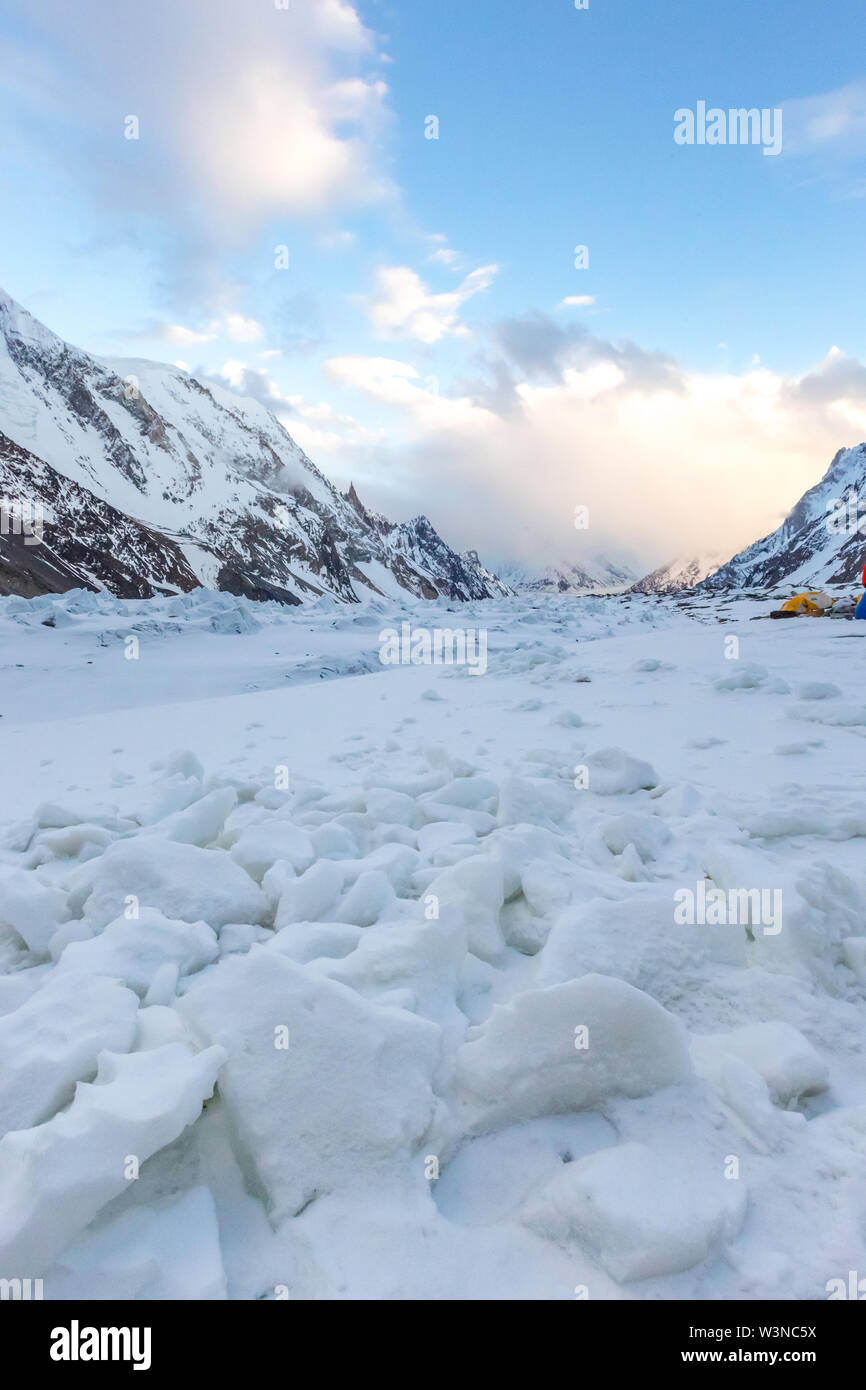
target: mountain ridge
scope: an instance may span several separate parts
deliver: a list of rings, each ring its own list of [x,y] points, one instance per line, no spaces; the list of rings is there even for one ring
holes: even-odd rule
[[[800,588],[814,588],[829,584],[859,583],[866,556],[866,442],[838,450],[822,478],[802,495],[779,527],[736,554],[698,586],[702,589],[769,587],[785,583]]]
[[[724,589],[771,588],[787,584],[799,589],[819,588],[826,584],[858,584],[866,561],[866,443],[839,449],[822,477],[799,498],[780,525],[727,559],[722,554],[706,554],[672,560],[647,574],[632,586],[632,592],[650,594],[717,591]]]
[[[621,562],[612,561],[605,555],[594,555],[585,559],[582,563],[566,560],[540,566],[526,565],[513,561],[503,561],[495,565],[497,575],[517,592],[584,595],[621,589],[635,579],[635,571]]]
[[[108,589],[126,597],[145,597],[203,586],[296,604],[328,594],[347,604],[376,596],[463,600],[506,596],[512,591],[476,559],[451,549],[424,515],[396,524],[366,509],[353,486],[341,494],[262,404],[209,380],[200,381],[179,368],[140,359],[100,359],[62,340],[5,292],[0,292],[0,497],[29,500],[49,510],[40,545],[28,543],[7,524],[0,535],[0,592],[47,592],[46,584]]]

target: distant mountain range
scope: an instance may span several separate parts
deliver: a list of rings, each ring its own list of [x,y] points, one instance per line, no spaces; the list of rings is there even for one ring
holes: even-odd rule
[[[512,590],[481,564],[475,552],[457,554],[423,515],[398,525],[365,508],[353,487],[344,495],[333,487],[265,406],[173,367],[145,361],[104,362],[64,342],[0,290],[0,593],[30,595],[75,587],[106,588],[121,597],[147,597],[205,586],[295,604],[327,594],[349,603],[374,595],[465,600],[507,596]],[[39,537],[28,523],[27,509],[41,518]]]
[[[667,594],[691,590],[704,580],[716,572],[725,560],[724,554],[710,555],[696,556],[688,560],[674,560],[654,570],[632,586],[631,592],[650,594]]]
[[[613,561],[602,555],[595,555],[586,559],[580,564],[568,561],[538,567],[505,560],[496,564],[496,572],[515,592],[562,595],[609,592],[628,587],[636,577],[635,570],[622,563]]]

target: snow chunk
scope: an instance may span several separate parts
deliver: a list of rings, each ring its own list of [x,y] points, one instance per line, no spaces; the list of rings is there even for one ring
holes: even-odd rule
[[[589,773],[588,784],[589,790],[600,795],[630,794],[642,789],[651,789],[658,785],[658,776],[650,764],[633,757],[619,747],[608,747],[589,755],[586,760]]]
[[[176,774],[160,778],[154,785],[148,801],[138,810],[136,818],[141,826],[154,825],[172,815],[189,807],[202,796],[202,783],[197,777]]]
[[[842,949],[845,962],[854,973],[860,982],[866,983],[866,937],[850,937],[842,941]]]
[[[137,920],[120,917],[108,925],[101,934],[87,941],[71,943],[65,947],[57,966],[58,971],[78,971],[118,978],[140,995],[144,995],[154,983],[158,971],[166,965],[175,967],[176,975],[186,975],[201,969],[218,957],[219,949],[215,932],[201,920],[193,923],[166,918],[158,909],[143,907]]]
[[[335,921],[365,927],[371,926],[378,922],[396,900],[396,895],[389,877],[380,870],[371,869],[361,874],[353,886],[338,905],[334,915]]]
[[[831,727],[854,728],[866,726],[866,707],[844,702],[838,705],[831,705],[829,709],[824,709],[822,705],[817,709],[813,709],[807,704],[803,706],[796,706],[788,711],[788,716],[793,719],[815,722]]]
[[[498,822],[501,826],[528,824],[545,826],[558,825],[574,808],[574,795],[565,785],[548,779],[509,776],[503,779],[500,790]]]
[[[149,1050],[169,1043],[180,1042],[188,1043],[190,1039],[189,1032],[176,1010],[165,1005],[147,1002],[145,1007],[140,1008],[137,1017],[137,1027],[135,1043],[135,1051]]]
[[[374,1005],[343,985],[318,977],[267,947],[224,961],[217,970],[197,979],[177,1007],[206,1038],[221,1042],[230,1054],[219,1083],[249,1170],[268,1193],[276,1222],[294,1214],[319,1194],[347,1189],[371,1188],[377,1192],[406,1180],[406,1160],[430,1124],[435,1103],[430,1080],[439,1055],[439,1028],[412,1015]],[[288,1047],[277,1046],[283,1028],[288,1028]]]
[[[243,831],[231,850],[231,857],[254,879],[260,883],[273,864],[279,860],[289,863],[297,873],[303,873],[314,861],[314,850],[309,836],[305,831],[286,820],[275,818],[268,821],[250,826]]]
[[[676,669],[675,664],[664,662],[656,658],[647,658],[636,661],[632,666],[632,670],[639,673],[645,673],[661,671],[668,672]]]
[[[65,829],[45,830],[36,835],[30,848],[29,863],[33,867],[61,858],[76,859],[83,862],[100,854],[114,837],[111,832],[99,825],[83,823]]]
[[[797,694],[800,699],[807,700],[822,700],[839,698],[843,695],[840,687],[830,682],[820,682],[814,681],[804,683],[798,687]]]
[[[366,793],[366,810],[375,821],[399,824],[417,829],[423,819],[414,799],[404,793],[385,788],[372,787]]]
[[[184,809],[174,813],[155,825],[148,827],[147,833],[157,834],[173,841],[203,847],[211,844],[218,838],[224,827],[226,820],[237,804],[237,792],[232,788],[224,787],[213,790]]]
[[[310,832],[310,839],[316,859],[323,858],[338,860],[356,857],[359,849],[358,843],[354,836],[343,826],[330,823],[318,827]]]
[[[432,798],[437,802],[475,810],[489,810],[488,802],[495,802],[499,794],[499,786],[491,778],[479,775],[456,777],[437,790]]]
[[[715,689],[720,692],[739,691],[744,690],[751,691],[759,688],[768,679],[768,672],[766,668],[755,663],[737,664],[737,669],[730,675],[714,680],[713,684]]]
[[[139,836],[111,845],[93,868],[92,888],[83,905],[86,919],[97,927],[106,926],[124,913],[129,895],[137,898],[140,905],[157,908],[167,917],[192,922],[203,920],[215,928],[235,922],[259,923],[266,911],[266,901],[263,894],[246,873],[224,852]]]
[[[712,1079],[718,1077],[726,1059],[736,1057],[751,1066],[764,1080],[774,1101],[785,1108],[796,1103],[802,1098],[827,1089],[829,1079],[828,1068],[815,1049],[797,1029],[785,1022],[773,1021],[745,1026],[725,1035],[711,1035],[695,1039],[693,1043],[693,1054],[697,1070]]]
[[[589,1247],[607,1271],[620,1282],[682,1272],[708,1257],[715,1249],[738,1236],[745,1214],[746,1199],[742,1182],[725,1180],[721,1162],[717,1174],[707,1174],[667,1155],[659,1155],[640,1143],[628,1143],[587,1156],[569,1165],[526,1204],[521,1218],[540,1235],[563,1242],[573,1238]]]
[[[328,918],[342,891],[345,876],[343,868],[337,860],[321,859],[300,876],[286,881],[279,896],[274,926],[278,930],[291,923],[307,921],[321,921]],[[271,869],[264,885],[267,891],[273,882]]]
[[[135,1208],[120,1215],[69,1248],[52,1271],[48,1283],[53,1299],[64,1299],[210,1301],[228,1298],[215,1205],[210,1189],[199,1185],[175,1198]]]
[[[417,844],[422,856],[431,857],[445,846],[462,845],[467,847],[475,844],[476,836],[471,827],[461,822],[451,821],[438,821],[424,826],[417,833]]]
[[[204,767],[197,755],[190,750],[174,750],[167,760],[163,773],[164,777],[171,777],[177,775],[202,781],[205,775]]]
[[[601,828],[601,838],[609,850],[616,855],[622,855],[629,844],[633,845],[642,861],[657,859],[661,851],[672,838],[668,827],[656,816],[627,813],[606,821]]]
[[[505,945],[499,918],[499,911],[504,901],[504,874],[501,862],[491,857],[473,855],[446,869],[430,883],[428,893],[438,898],[440,917],[452,917],[465,923],[468,949],[481,959],[494,963],[501,957]]]
[[[155,1005],[167,1006],[174,998],[177,992],[179,973],[177,965],[170,962],[165,962],[156,969],[150,985],[144,997],[144,1004],[148,1006]]]
[[[214,1046],[195,1056],[183,1044],[173,1044],[126,1056],[103,1052],[94,1084],[79,1084],[71,1107],[42,1126],[8,1133],[0,1142],[0,1268],[41,1271],[88,1225],[103,1205],[128,1188],[127,1166],[129,1155],[142,1162],[169,1143],[198,1117],[204,1100],[211,1095],[225,1052]]]
[[[550,722],[557,726],[567,728],[574,728],[581,727],[584,721],[580,715],[576,712],[566,708],[560,708]]]
[[[499,1130],[467,1141],[448,1162],[432,1191],[437,1207],[452,1222],[472,1226],[504,1221],[516,1216],[532,1193],[561,1171],[563,1164],[618,1142],[616,1130],[604,1117],[590,1112],[579,1114],[549,1116]]]
[[[55,974],[28,1000],[12,1013],[0,1018],[0,1134],[37,1125],[47,1119],[71,1100],[75,1083],[95,1076],[98,1056],[104,1049],[123,1053],[131,1048],[135,1039],[138,998],[114,980],[68,972],[61,976]]]
[[[541,1115],[591,1108],[613,1095],[641,1096],[691,1075],[686,1033],[681,1024],[650,996],[615,978],[594,974],[543,989],[525,991],[505,1005],[497,1005],[485,1025],[457,1053],[456,1082],[481,1109],[482,1124],[509,1122]],[[577,1029],[586,1029],[586,1047],[579,1047]]]
[[[9,975],[0,975],[0,1017],[7,1015],[20,1007],[41,987],[52,968],[48,963]]]
[[[6,865],[0,865],[0,924],[12,927],[25,942],[30,950],[39,955],[47,954],[51,938],[69,914],[66,910],[66,895],[58,889],[44,885],[33,872]]]
[[[356,949],[364,931],[353,924],[318,922],[294,923],[278,932],[269,944],[270,948],[301,964],[324,958],[335,960],[343,959]]]

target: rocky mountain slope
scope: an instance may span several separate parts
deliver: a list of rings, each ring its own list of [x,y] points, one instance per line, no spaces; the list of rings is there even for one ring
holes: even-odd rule
[[[724,562],[725,557],[720,554],[694,556],[689,559],[679,558],[657,568],[633,585],[631,591],[636,593],[655,594],[667,594],[691,590],[708,577],[714,574]]]
[[[851,449],[840,449],[821,481],[804,493],[777,530],[742,550],[702,584],[707,588],[769,588],[782,583],[797,588],[820,588],[824,584],[859,584],[866,558],[866,442]]]
[[[778,528],[727,560],[721,554],[707,554],[672,561],[651,572],[632,586],[633,593],[666,594],[695,590],[766,588],[787,585],[796,588],[820,587],[827,584],[859,584],[866,558],[866,443],[838,451],[824,477],[801,498]]]
[[[353,489],[344,495],[334,488],[263,405],[169,366],[137,360],[106,363],[66,344],[0,290],[0,592],[28,595],[78,587],[105,588],[122,597],[147,597],[205,586],[295,604],[327,594],[349,603],[374,594],[465,600],[508,595],[510,589],[481,565],[473,551],[461,556],[450,548],[423,515],[398,525],[367,511]],[[27,530],[27,515],[40,517],[39,535]]]
[[[737,554],[703,583],[706,588],[770,587],[784,583],[798,588],[817,587],[830,583],[858,584],[866,561],[866,443],[839,451],[822,479],[799,500],[779,528]]]

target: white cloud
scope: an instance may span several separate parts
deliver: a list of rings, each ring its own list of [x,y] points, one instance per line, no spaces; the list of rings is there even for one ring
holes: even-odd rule
[[[241,342],[251,342],[261,337],[264,331],[262,325],[255,320],[236,313],[231,313],[225,316],[222,327],[225,335],[234,341]]]
[[[86,194],[117,230],[160,227],[160,241],[189,278],[203,279],[211,256],[231,250],[267,219],[327,216],[393,194],[381,157],[383,128],[391,117],[376,44],[354,5],[343,0],[293,0],[289,9],[278,9],[271,0],[152,0],[125,8],[122,26],[106,23],[104,0],[43,0],[35,17],[29,0],[7,0],[11,29],[3,55],[4,68],[31,73],[33,80],[3,103],[0,113],[7,135]],[[129,113],[139,118],[139,139],[124,139],[124,121]]]
[[[862,153],[866,145],[866,82],[858,81],[819,95],[784,102],[785,142],[784,147],[787,152],[800,154],[814,151],[823,153],[838,152]]]
[[[388,91],[382,81],[311,82],[307,72],[282,60],[257,60],[234,71],[225,89],[213,92],[196,114],[197,137],[193,142],[194,156],[206,189],[219,206],[228,205],[246,220],[250,212],[317,213],[342,202],[362,202],[385,193],[385,181],[373,173],[361,130],[374,121]],[[351,134],[344,133],[346,125],[357,130]]]
[[[580,296],[569,296],[563,299],[557,307],[559,308],[572,307],[587,307],[595,304],[595,297],[590,295],[584,295]]]
[[[205,343],[213,340],[215,334],[210,331],[197,332],[180,325],[173,325],[169,324],[161,327],[158,331],[159,335],[167,342],[185,346]]]
[[[501,385],[510,370],[511,395],[464,384],[447,394],[439,382],[403,359],[355,354],[334,357],[323,363],[324,374],[339,392],[358,392],[382,412],[372,429],[330,402],[283,393],[265,373],[231,359],[221,369],[225,382],[267,404],[313,459],[328,459],[332,471],[363,477],[365,498],[390,515],[427,508],[451,543],[489,554],[531,560],[579,558],[579,542],[591,540],[593,551],[633,549],[649,567],[664,560],[707,550],[731,553],[775,527],[800,495],[824,473],[837,449],[866,438],[866,366],[834,346],[816,366],[794,377],[754,364],[739,375],[726,370],[688,372],[631,344],[612,345],[576,326],[564,327],[536,315],[492,334],[490,343],[509,355],[488,361]],[[591,523],[588,538],[573,531],[575,505],[588,506]]]
[[[400,492],[400,505],[436,505],[436,522],[454,545],[478,547],[483,554],[538,560],[576,556],[581,539],[572,527],[575,505],[589,506],[592,549],[633,549],[648,565],[705,550],[733,552],[774,528],[798,498],[822,476],[838,448],[866,438],[866,366],[835,351],[802,376],[790,377],[757,365],[739,375],[721,371],[652,375],[638,350],[615,353],[594,339],[583,361],[556,369],[547,380],[517,380],[510,414],[496,414],[470,395],[454,400],[427,392],[411,365],[386,359],[344,358],[325,364],[331,378],[401,411],[415,429],[414,439],[395,446],[381,460],[382,491],[374,479],[365,483],[372,505],[394,509],[393,493]]]
[[[419,372],[408,363],[386,358],[362,356],[346,356],[332,359],[324,363],[325,373],[331,381],[340,386],[357,389],[373,399],[397,409],[407,415],[418,430],[431,432],[456,431],[472,436],[499,425],[496,416],[467,397],[455,398],[439,394],[435,378],[429,378],[422,385]]]
[[[456,267],[460,260],[459,253],[448,244],[448,239],[443,233],[435,233],[427,236],[426,240],[432,249],[427,257],[428,261],[435,264],[440,264],[452,269]]]
[[[237,313],[230,313],[219,319],[213,319],[201,330],[193,330],[181,325],[173,324],[159,325],[155,331],[157,336],[170,343],[186,346],[211,342],[221,339],[242,343],[254,342],[264,334],[263,326],[255,320]]]
[[[336,410],[326,401],[312,402],[298,394],[284,394],[266,372],[258,368],[251,368],[245,361],[234,359],[225,362],[217,375],[218,379],[240,395],[248,396],[266,406],[280,421],[304,451],[313,459],[336,455],[382,443],[385,433],[380,429],[369,429],[351,416]]]
[[[223,364],[220,374],[234,389],[243,389],[248,366],[245,362],[238,360],[229,360]],[[274,386],[274,394],[277,398],[279,394]]]
[[[323,250],[339,252],[346,251],[355,244],[356,238],[354,233],[346,229],[327,231],[319,235],[317,243]]]
[[[469,331],[460,321],[459,309],[472,297],[490,286],[497,272],[497,267],[492,265],[479,268],[469,274],[454,291],[434,294],[416,272],[408,267],[383,267],[377,273],[379,293],[367,305],[370,320],[381,336],[393,338],[412,338],[427,344],[435,343],[447,335],[467,336]]]
[[[433,263],[441,264],[449,268],[453,268],[459,260],[459,255],[453,248],[445,247],[440,247],[431,253],[427,260]]]

